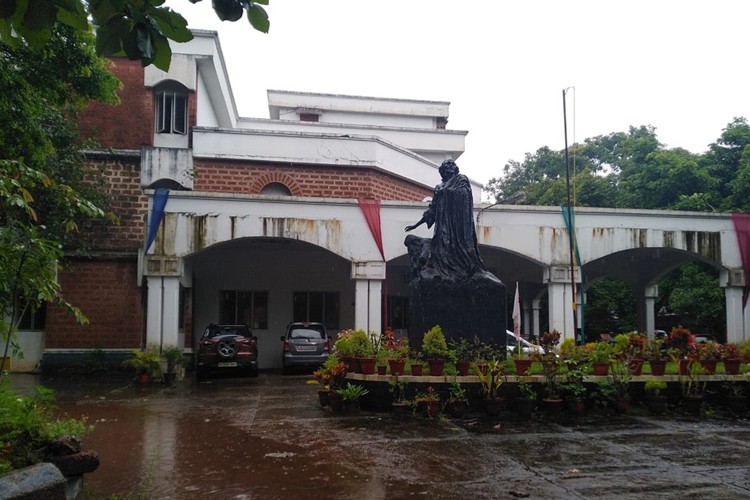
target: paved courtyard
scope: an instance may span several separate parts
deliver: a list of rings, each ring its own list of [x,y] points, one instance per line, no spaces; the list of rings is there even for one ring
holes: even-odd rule
[[[334,416],[319,407],[315,386],[306,383],[309,377],[262,373],[258,379],[222,378],[199,383],[189,380],[172,387],[138,387],[126,380],[78,380],[62,377],[46,379],[43,384],[56,389],[61,410],[72,416],[85,415],[97,428],[83,440],[86,449],[98,451],[102,465],[86,479],[85,498],[105,498],[112,494],[142,498],[187,499],[387,499],[428,498],[433,499],[576,498],[750,498],[750,427],[748,420],[716,417],[650,417],[636,410],[623,417],[600,412],[592,416],[549,419],[540,413],[525,421],[509,413],[491,420],[477,416],[459,421],[365,412],[355,416]],[[14,376],[18,385],[36,384],[36,378]]]

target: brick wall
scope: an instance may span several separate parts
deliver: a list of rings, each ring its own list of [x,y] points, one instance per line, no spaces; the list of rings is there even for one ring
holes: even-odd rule
[[[116,106],[105,105],[100,103],[91,103],[79,116],[79,123],[84,136],[97,138],[102,146],[118,149],[133,149],[140,150],[141,145],[152,145],[154,132],[154,106],[152,90],[144,87],[144,71],[139,61],[132,61],[117,58],[112,61],[112,66],[108,69],[124,84],[118,93],[121,103]]]
[[[90,321],[89,325],[80,325],[61,308],[51,306],[47,308],[46,331],[46,348],[135,348],[140,346],[144,328],[144,316],[141,301],[141,291],[136,285],[137,262],[133,261],[108,261],[100,260],[70,262],[67,268],[60,273],[59,279],[65,299],[80,308]]]
[[[223,162],[195,160],[196,179],[194,189],[198,191],[258,194],[264,186],[272,182],[277,182],[286,185],[294,196],[342,198],[373,198],[383,200],[420,201],[432,194],[432,189],[423,187],[376,170],[367,168],[344,168],[328,166],[281,166],[277,164],[247,164],[227,161]]]
[[[119,224],[105,223],[97,224],[95,231],[95,238],[94,249],[107,251],[134,252],[143,245],[145,234],[145,224],[148,207],[148,199],[140,187],[140,157],[129,158],[93,159],[89,161],[96,161],[103,171],[112,201],[111,209],[119,219]]]

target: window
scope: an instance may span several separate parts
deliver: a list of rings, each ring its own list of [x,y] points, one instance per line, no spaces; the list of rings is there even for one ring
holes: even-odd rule
[[[46,318],[46,303],[42,303],[36,307],[31,306],[26,309],[18,325],[18,330],[44,330]]]
[[[285,196],[291,196],[291,192],[287,186],[281,183],[276,182],[272,182],[265,185],[261,190],[260,194],[264,195]]]
[[[389,295],[387,300],[388,312],[387,319],[390,327],[395,330],[407,330],[409,325],[409,297]]]
[[[293,292],[293,321],[297,322],[302,321],[319,322],[324,324],[327,330],[338,330],[339,324],[340,298],[338,292]]]
[[[219,322],[222,324],[246,324],[252,329],[268,329],[268,292],[242,291],[221,291]]]
[[[305,122],[318,122],[319,120],[319,115],[314,113],[304,113],[304,112],[299,114],[300,120],[300,121]]]
[[[187,134],[187,96],[184,92],[172,90],[161,90],[156,92],[156,116],[157,120],[156,129],[156,133],[177,134]]]
[[[447,125],[448,120],[447,117],[437,117],[436,120],[436,128],[439,130],[445,130]]]

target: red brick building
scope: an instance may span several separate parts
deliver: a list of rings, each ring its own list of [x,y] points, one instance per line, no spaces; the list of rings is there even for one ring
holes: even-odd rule
[[[261,368],[277,366],[280,360],[279,336],[288,321],[303,319],[324,321],[330,329],[357,327],[379,331],[385,316],[395,328],[404,328],[407,304],[403,275],[409,269],[402,242],[393,237],[380,251],[358,200],[378,200],[384,226],[401,227],[418,219],[439,178],[438,163],[462,154],[466,132],[446,130],[449,103],[278,91],[268,91],[270,118],[245,118],[238,116],[216,32],[196,32],[193,42],[173,45],[173,58],[169,73],[126,60],[114,60],[111,71],[123,82],[119,106],[91,105],[80,117],[83,132],[99,140],[102,148],[88,152],[89,161],[103,165],[119,224],[98,231],[92,258],[72,261],[60,275],[64,295],[85,312],[90,324],[80,326],[62,311],[49,307],[42,327],[26,331],[28,364],[43,357],[50,365],[97,348],[114,353],[148,345],[177,345],[189,353],[202,329],[209,322],[241,321],[249,323],[260,340]],[[389,311],[381,310],[383,294],[394,295]],[[159,197],[167,202],[162,211],[155,207]],[[475,198],[479,200],[480,184],[474,183]],[[384,258],[398,259],[386,269]]]

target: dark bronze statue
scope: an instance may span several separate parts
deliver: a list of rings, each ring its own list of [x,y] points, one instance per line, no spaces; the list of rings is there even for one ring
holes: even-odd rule
[[[410,287],[410,316],[409,335],[412,346],[419,347],[423,333],[438,323],[449,338],[453,339],[461,337],[495,343],[505,338],[505,287],[499,279],[487,270],[480,256],[473,217],[473,199],[470,182],[466,176],[459,173],[459,169],[454,160],[445,160],[438,169],[443,181],[435,187],[432,201],[418,222],[405,228],[408,233],[425,223],[429,229],[434,226],[433,238],[422,238],[409,234],[404,242],[410,257],[412,268]]]
[[[434,225],[434,235],[429,244],[420,243],[420,258],[415,261],[411,247],[417,245],[413,237],[405,241],[411,257],[414,271],[420,276],[427,279],[436,278],[451,280],[465,279],[477,273],[487,271],[479,254],[475,229],[473,221],[473,200],[470,182],[466,176],[459,173],[459,169],[454,160],[445,160],[439,168],[442,181],[435,189],[433,198],[428,208],[418,222],[405,228],[407,233],[425,223],[429,229]]]

